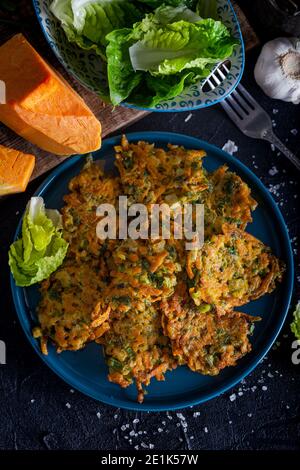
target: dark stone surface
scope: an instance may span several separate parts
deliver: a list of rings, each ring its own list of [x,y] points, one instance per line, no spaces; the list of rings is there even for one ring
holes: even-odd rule
[[[207,403],[177,412],[145,414],[125,411],[101,404],[77,392],[70,391],[70,387],[55,375],[35,354],[26,339],[18,322],[10,293],[7,254],[18,220],[28,200],[43,179],[39,179],[30,185],[26,193],[5,199],[0,202],[0,296],[1,300],[0,329],[0,340],[5,341],[7,348],[7,365],[0,365],[0,449],[122,449],[147,448],[176,450],[195,449],[300,449],[300,409],[299,404],[300,366],[293,365],[291,359],[293,338],[289,330],[290,315],[276,345],[269,353],[267,357],[243,383],[219,397]],[[300,298],[299,283],[300,269],[298,248],[300,220],[299,201],[299,174],[288,162],[265,142],[251,140],[241,134],[226,116],[219,105],[202,111],[192,112],[189,121],[185,121],[190,113],[166,114],[153,114],[128,129],[128,131],[161,130],[185,133],[201,138],[221,147],[230,139],[239,147],[235,155],[255,172],[271,191],[285,218],[294,247],[296,274],[296,284],[292,307]],[[253,51],[248,57],[243,83],[270,113],[275,122],[278,135],[299,157],[300,116],[298,107],[268,99],[256,86],[253,77],[253,69],[257,52]],[[298,129],[298,136],[291,133],[293,129]]]

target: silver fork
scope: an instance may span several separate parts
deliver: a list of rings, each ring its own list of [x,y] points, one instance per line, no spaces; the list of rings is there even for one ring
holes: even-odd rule
[[[251,138],[262,139],[268,141],[280,150],[299,171],[300,169],[300,161],[282,142],[274,133],[271,118],[267,113],[247,91],[240,83],[231,94],[220,103],[223,108],[230,118],[243,133]],[[226,63],[221,63],[208,78],[204,84],[212,90],[223,82],[229,72]]]

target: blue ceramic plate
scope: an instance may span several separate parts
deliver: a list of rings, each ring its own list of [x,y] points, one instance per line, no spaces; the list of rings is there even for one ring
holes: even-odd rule
[[[82,351],[57,354],[53,346],[49,346],[49,356],[43,356],[40,351],[38,342],[30,335],[35,318],[35,311],[39,296],[37,285],[26,289],[17,287],[12,278],[11,283],[14,302],[20,322],[28,339],[37,353],[53,371],[74,388],[98,400],[115,406],[129,409],[149,411],[176,409],[207,401],[232,387],[253,370],[267,352],[275,340],[285,320],[291,296],[293,284],[293,263],[291,247],[285,223],[278,208],[267,190],[256,176],[246,167],[236,159],[216,147],[198,139],[178,134],[158,132],[128,133],[129,141],[147,140],[165,148],[167,143],[182,145],[188,148],[204,149],[208,155],[203,163],[209,172],[224,164],[246,181],[252,189],[253,195],[259,204],[254,213],[253,223],[248,226],[248,231],[271,247],[274,253],[286,263],[287,267],[283,282],[275,292],[238,309],[245,312],[262,316],[262,321],[257,324],[251,341],[253,346],[252,352],[238,362],[238,366],[227,368],[215,377],[204,376],[190,371],[186,366],[167,373],[165,382],[151,381],[144,403],[140,405],[136,401],[136,389],[134,384],[125,390],[107,380],[107,371],[101,347],[95,344],[90,344]],[[75,156],[62,163],[46,180],[35,194],[44,198],[47,207],[60,209],[63,204],[63,197],[68,191],[68,181],[78,173],[84,164],[84,157]],[[120,143],[120,137],[104,140],[101,150],[94,153],[94,158],[104,160],[105,169],[113,169],[114,157],[113,146]],[[16,238],[20,234],[21,220],[16,233]]]
[[[84,51],[75,44],[68,41],[59,22],[50,11],[50,6],[53,0],[32,0],[40,25],[47,40],[55,54],[67,71],[73,75],[86,88],[99,94],[98,90],[107,87],[107,79],[105,69],[105,65],[102,59],[92,51]],[[192,110],[206,107],[218,103],[231,93],[238,84],[242,76],[245,59],[243,39],[238,20],[229,0],[217,0],[219,17],[228,28],[234,37],[239,40],[239,45],[235,47],[233,55],[230,58],[231,64],[231,69],[225,80],[214,91],[206,92],[202,90],[204,80],[200,81],[196,84],[186,88],[183,94],[171,100],[162,101],[160,104],[153,108],[147,108],[147,110],[156,111],[175,112]],[[142,109],[131,105],[127,103],[123,103],[124,106]]]

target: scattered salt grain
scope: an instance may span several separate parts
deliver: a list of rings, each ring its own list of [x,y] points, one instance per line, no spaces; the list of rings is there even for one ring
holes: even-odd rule
[[[65,405],[69,410],[71,407],[70,403],[67,402]]]
[[[265,391],[267,390],[267,386],[262,386],[262,390]]]
[[[273,110],[273,114],[277,114],[279,111],[279,110],[274,108]]]
[[[200,412],[194,412],[193,415],[194,419],[195,418],[200,416]]]
[[[276,175],[278,172],[278,168],[277,170],[276,166],[274,166],[269,170],[269,174],[272,176]]]
[[[97,412],[96,415],[99,420],[101,416],[101,413],[99,412]]]
[[[133,424],[138,424],[140,420],[137,418],[133,420]]]
[[[221,149],[232,155],[239,150],[238,149],[238,148],[233,141],[229,140],[228,140]]]
[[[153,444],[149,444],[149,449],[153,449],[154,447],[154,445]]]
[[[247,417],[248,416],[250,419],[252,417],[252,413],[248,413]]]
[[[184,121],[187,123],[192,117],[193,115],[191,112],[185,119]]]
[[[164,431],[163,430],[162,428],[158,428],[158,432],[160,433]]]
[[[235,401],[236,397],[236,394],[232,394],[232,396],[231,394],[229,398],[231,402]]]
[[[33,403],[35,402],[35,399],[31,399],[30,402]]]
[[[72,393],[74,393],[74,389],[70,389],[70,393],[74,394]]]
[[[293,129],[290,131],[291,133],[292,134],[295,136],[298,134],[298,130],[297,129]]]
[[[205,434],[206,433],[208,433],[208,428],[206,426],[204,429]]]

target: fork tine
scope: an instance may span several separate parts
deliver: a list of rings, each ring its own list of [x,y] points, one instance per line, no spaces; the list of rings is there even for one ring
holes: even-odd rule
[[[235,89],[231,94],[231,95],[244,109],[244,110],[250,114],[253,110],[252,108],[237,89]]]
[[[220,103],[223,108],[228,115],[235,124],[239,127],[241,120],[240,118],[227,102],[226,100],[225,100]]]
[[[217,71],[222,80],[222,81],[226,79],[226,76],[222,71],[220,67]]]
[[[244,118],[249,115],[246,112],[236,100],[229,95],[226,99],[230,104],[233,109],[236,110],[234,111],[242,117],[240,118]]]
[[[211,77],[215,82],[218,87],[221,83],[221,82],[218,76],[217,77],[217,73],[213,73]],[[218,72],[217,70],[216,72]]]
[[[254,99],[240,83],[237,87],[236,89],[242,93],[246,99],[253,107],[254,108],[260,107],[260,106]]]

